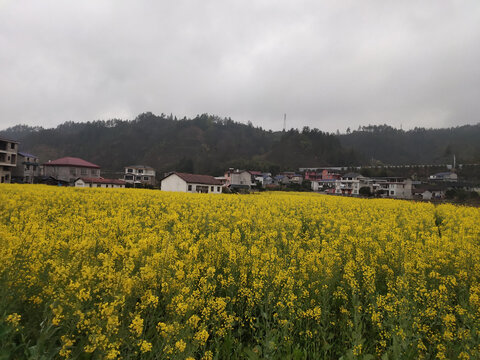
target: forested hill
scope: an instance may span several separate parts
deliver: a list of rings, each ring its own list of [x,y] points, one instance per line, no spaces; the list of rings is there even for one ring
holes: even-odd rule
[[[306,166],[356,165],[360,160],[353,152],[341,146],[339,139],[334,135],[322,132],[317,129],[292,130],[285,132],[274,132],[209,115],[200,115],[192,119],[185,119],[178,120],[172,116],[143,113],[133,121],[114,120],[79,123],[67,122],[52,129],[35,128],[21,125],[0,131],[0,135],[20,141],[20,149],[38,156],[42,162],[65,156],[80,157],[99,165],[105,170],[112,172],[122,172],[125,165],[142,164],[151,166],[161,173],[174,170],[219,175],[230,167],[254,169],[274,172]]]
[[[480,163],[480,123],[473,125],[466,125],[452,128],[434,129],[417,128],[407,131],[396,129],[386,125],[362,127],[355,131],[339,136],[341,143],[344,147],[351,148],[358,152],[367,163],[374,163],[379,162],[392,165],[407,164],[451,164],[455,154],[458,163]]]
[[[178,120],[172,116],[143,113],[133,121],[114,120],[79,123],[67,122],[51,129],[19,125],[0,132],[1,136],[21,141],[20,150],[39,156],[42,162],[65,156],[80,157],[99,165],[107,172],[122,172],[125,165],[142,164],[151,166],[161,173],[174,170],[218,175],[230,167],[253,169],[276,172],[283,170],[293,170],[303,167],[365,165],[374,163],[395,164],[440,164],[451,163],[454,153],[459,163],[480,163],[480,124],[444,129],[418,129],[403,131],[385,125],[363,127],[343,135],[328,134],[317,129],[290,130],[285,132],[274,132],[205,114],[189,119]]]

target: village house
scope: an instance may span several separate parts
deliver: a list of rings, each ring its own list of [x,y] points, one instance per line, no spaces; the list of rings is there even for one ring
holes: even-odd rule
[[[97,165],[76,157],[65,157],[42,164],[43,165],[43,175],[46,177],[50,177],[58,181],[71,183],[73,184],[79,177],[100,178],[100,167]]]
[[[18,152],[17,165],[14,169],[12,173],[12,180],[18,183],[32,184],[36,178],[40,176],[40,166],[38,157],[34,155],[22,152]]]
[[[368,179],[360,174],[356,173],[347,173],[341,177],[341,179],[335,181],[335,194],[348,195],[359,195],[360,188],[365,186],[369,186]]]
[[[252,174],[248,171],[244,170],[238,170],[230,169],[224,174],[225,180],[225,186],[226,186],[232,189],[249,189],[255,185]]]
[[[129,184],[134,185],[134,186],[138,184],[144,185],[155,186],[156,184],[156,174],[155,170],[151,167],[143,165],[131,165],[133,166],[128,166],[124,168],[125,173],[124,174],[124,181]]]
[[[311,187],[313,191],[323,191],[327,193],[334,194],[336,187],[336,181],[341,179],[341,175],[328,169],[322,169],[322,171],[317,170],[313,173],[315,174],[313,177],[312,172],[309,172],[309,176],[305,175],[305,180],[311,181]],[[310,180],[311,179],[316,179],[314,180]],[[304,173],[307,174],[307,172]]]
[[[372,193],[380,195],[384,197],[388,197],[402,199],[412,199],[412,194],[413,184],[412,180],[402,177],[389,177],[387,178],[377,178],[371,179],[371,183],[370,185]]]
[[[74,184],[75,187],[101,188],[125,188],[126,182],[122,180],[112,179],[106,179],[101,177],[95,178],[81,177],[76,180]]]
[[[276,185],[280,186],[283,185],[288,185],[290,184],[290,180],[288,176],[286,175],[281,174],[274,176],[273,180],[273,184]]]
[[[18,142],[4,138],[0,138],[0,183],[10,183],[12,178],[12,170],[16,167],[17,163]]]
[[[458,176],[456,173],[452,172],[442,172],[434,174],[430,176],[429,175],[429,180],[440,181],[444,181],[453,182],[458,180]]]
[[[195,193],[211,193],[218,194],[222,193],[222,183],[213,177],[214,176],[183,173],[174,172],[161,179],[161,191],[171,191]]]
[[[421,184],[412,190],[413,198],[420,200],[437,200],[445,198],[445,195],[447,188],[445,185],[425,184]]]
[[[337,179],[317,179],[319,180],[311,181],[311,189],[314,191],[322,191],[329,194],[335,194],[336,184]]]
[[[271,173],[262,173],[262,182],[261,182],[263,187],[265,187],[269,185],[273,184],[274,180]]]

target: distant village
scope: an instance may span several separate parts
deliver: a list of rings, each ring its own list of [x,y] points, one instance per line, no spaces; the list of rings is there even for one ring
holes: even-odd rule
[[[19,143],[8,139],[0,138],[0,183],[32,184],[36,183],[61,186],[71,186],[83,188],[123,188],[127,187],[156,188],[165,191],[173,191],[195,193],[211,193],[218,194],[227,192],[242,193],[270,190],[294,190],[311,191],[334,195],[424,200],[443,200],[452,191],[480,192],[480,185],[460,181],[455,171],[455,163],[446,171],[430,175],[426,181],[419,181],[404,177],[365,177],[349,168],[335,167],[309,168],[301,168],[294,172],[283,172],[275,174],[252,170],[228,169],[220,176],[172,172],[164,174],[159,178],[152,167],[145,165],[125,165],[122,176],[117,179],[105,178],[101,176],[101,167],[86,160],[75,157],[65,157],[40,163],[37,156],[19,150]]]

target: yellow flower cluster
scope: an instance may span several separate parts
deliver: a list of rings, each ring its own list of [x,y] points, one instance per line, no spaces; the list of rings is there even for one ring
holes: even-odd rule
[[[296,193],[265,193],[245,196],[172,193],[134,189],[84,189],[1,184],[0,192],[0,327],[15,329],[3,342],[10,341],[11,349],[29,349],[20,343],[37,344],[40,337],[59,357],[199,359],[264,357],[279,358],[307,357],[312,358],[351,358],[372,355],[377,358],[480,358],[480,209],[382,199],[370,200]],[[23,350],[11,358],[29,357]]]

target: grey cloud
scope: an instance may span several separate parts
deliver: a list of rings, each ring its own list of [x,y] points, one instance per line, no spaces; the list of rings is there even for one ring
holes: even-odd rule
[[[206,112],[273,129],[281,129],[283,113],[287,113],[289,126],[300,127],[306,125],[328,131],[372,123],[386,123],[406,128],[416,126],[439,127],[478,122],[480,86],[480,3],[473,1],[341,1],[185,1],[165,2],[112,0],[83,2],[3,0],[0,5],[0,129],[19,123],[52,126],[67,120],[80,121],[115,118],[132,118],[144,111],[191,116]]]

